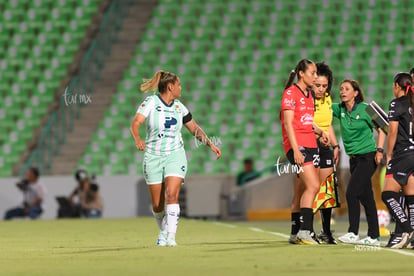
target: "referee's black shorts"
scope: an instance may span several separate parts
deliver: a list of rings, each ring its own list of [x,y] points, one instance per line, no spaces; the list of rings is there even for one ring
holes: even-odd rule
[[[323,146],[319,141],[319,139],[317,140],[319,151],[319,158],[320,156],[319,166],[321,169],[326,168],[333,168],[334,162],[334,157],[333,150],[332,150],[328,147]]]

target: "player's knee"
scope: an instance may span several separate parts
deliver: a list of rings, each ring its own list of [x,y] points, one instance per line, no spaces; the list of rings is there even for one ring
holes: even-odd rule
[[[152,204],[152,208],[154,212],[158,213],[163,211],[164,209],[164,203],[160,204],[162,203],[158,202],[157,203],[153,204],[155,203]]]
[[[167,190],[166,197],[166,202],[169,203],[178,203],[178,194],[173,192],[168,192]]]

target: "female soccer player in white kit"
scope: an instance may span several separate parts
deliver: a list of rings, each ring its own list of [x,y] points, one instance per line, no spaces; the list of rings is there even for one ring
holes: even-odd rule
[[[181,131],[183,125],[198,139],[211,148],[219,159],[222,151],[212,143],[192,118],[191,114],[188,110],[178,99],[181,95],[180,79],[174,74],[169,72],[164,72],[160,70],[155,73],[154,77],[141,85],[141,90],[145,92],[152,90],[160,93],[147,97],[139,107],[131,124],[131,132],[134,138],[137,149],[141,151],[145,151],[143,165],[144,177],[147,183],[151,197],[153,213],[160,230],[157,241],[157,246],[176,246],[175,236],[180,210],[178,199],[180,188],[187,171],[187,163]],[[140,137],[139,128],[146,121],[146,138],[144,142]]]

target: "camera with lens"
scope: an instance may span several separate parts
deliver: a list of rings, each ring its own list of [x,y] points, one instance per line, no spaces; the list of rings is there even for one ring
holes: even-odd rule
[[[20,181],[16,183],[16,186],[23,191],[26,191],[28,187],[29,183],[30,182],[26,179],[24,179],[20,180]]]

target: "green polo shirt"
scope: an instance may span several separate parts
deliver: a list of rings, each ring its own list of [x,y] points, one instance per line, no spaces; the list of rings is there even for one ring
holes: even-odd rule
[[[376,151],[376,144],[373,133],[374,125],[372,124],[372,120],[369,114],[365,110],[368,104],[363,102],[354,105],[352,111],[348,112],[345,106],[334,102],[332,105],[333,116],[339,119],[340,123],[341,134],[346,152],[348,155],[359,154],[363,154]]]

